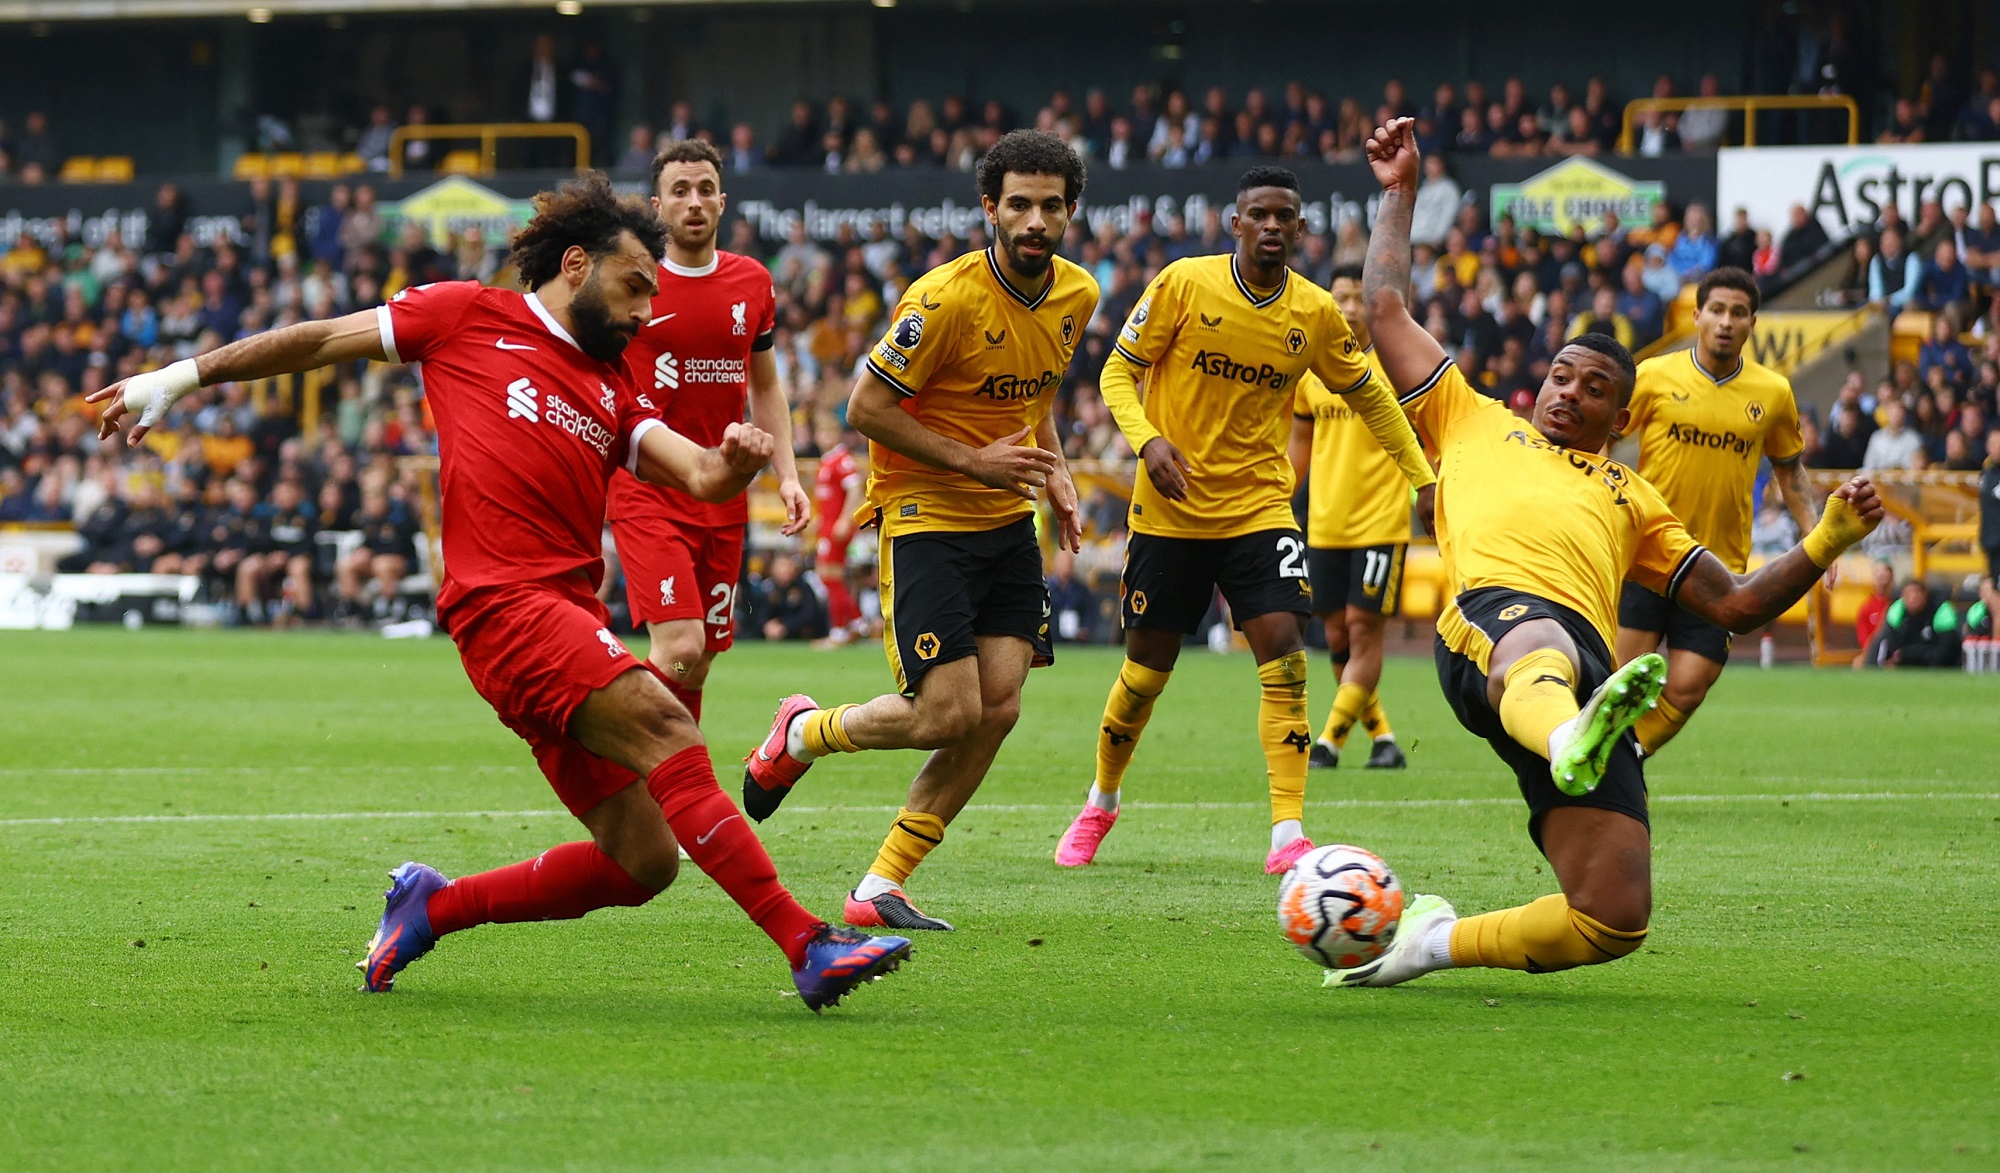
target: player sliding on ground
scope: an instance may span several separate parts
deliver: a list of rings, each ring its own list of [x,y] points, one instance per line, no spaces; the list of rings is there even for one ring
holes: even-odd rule
[[[1046,489],[1062,547],[1079,549],[1081,532],[1076,496],[1049,413],[1053,397],[1097,302],[1098,286],[1085,270],[1054,255],[1085,182],[1082,162],[1060,138],[1032,130],[1004,135],[981,162],[975,181],[997,243],[932,270],[909,286],[887,333],[870,353],[849,400],[849,423],[872,440],[867,500],[880,527],[880,579],[885,647],[900,692],[824,709],[802,693],[782,700],[768,738],[747,759],[743,796],[752,817],[769,818],[814,759],[830,754],[905,747],[931,750],[874,862],[845,902],[846,919],[854,925],[949,931],[951,924],[916,910],[901,887],[976,791],[1019,714],[1020,694],[1030,667],[1052,661],[1048,593],[1033,515],[1037,491]]]
[[[1280,875],[1313,846],[1302,825],[1309,746],[1303,619],[1313,609],[1304,539],[1290,509],[1296,480],[1286,457],[1295,400],[1303,379],[1316,376],[1360,417],[1414,485],[1431,486],[1434,476],[1386,381],[1376,375],[1341,311],[1328,293],[1286,267],[1301,229],[1299,181],[1282,167],[1256,167],[1241,176],[1232,221],[1234,253],[1179,260],[1167,266],[1146,290],[1118,336],[1101,378],[1103,398],[1144,467],[1134,483],[1121,594],[1127,656],[1107,700],[1098,737],[1096,775],[1082,809],[1058,844],[1056,863],[1073,867],[1089,864],[1118,817],[1121,781],[1187,635],[1195,633],[1219,587],[1256,660],[1260,697],[1256,734],[1267,764],[1272,821],[1266,872]]]
[[[601,579],[600,537],[607,481],[616,468],[712,502],[737,496],[770,460],[775,440],[759,429],[734,423],[706,450],[670,429],[637,401],[619,359],[649,315],[666,230],[643,203],[619,198],[603,175],[595,174],[537,198],[535,216],[513,241],[512,258],[529,293],[453,281],[409,289],[377,309],[275,330],[107,387],[90,398],[107,401],[100,432],[109,437],[127,413],[137,416],[128,442],[136,444],[176,400],[202,386],[360,361],[419,362],[440,439],[444,569],[437,609],[477,690],[530,746],[557,795],[592,835],[511,866],[450,881],[428,866],[408,862],[395,870],[379,929],[361,966],[369,991],[389,991],[398,973],[447,934],[480,924],[575,918],[602,907],[644,905],[676,879],[680,847],[774,940],[790,963],[801,999],[815,1011],[899,963],[910,941],[830,927],[791,898],[759,841],[717,784],[700,731],[661,677],[613,637],[594,592]]]
[[[721,154],[709,143],[693,140],[670,143],[653,160],[652,204],[666,227],[667,242],[647,320],[623,355],[637,395],[659,407],[664,423],[700,445],[716,445],[730,424],[744,420],[746,401],[753,424],[776,437],[790,437],[791,421],[774,354],[774,293],[770,274],[760,262],[715,247],[724,207]],[[715,656],[733,645],[735,601],[749,513],[746,495],[710,503],[672,486],[650,485],[623,469],[613,474],[607,513],[624,572],[630,617],[649,632],[649,661],[663,672],[667,686],[700,723],[704,685]],[[789,537],[805,528],[809,506],[788,442],[776,445],[772,461],[787,518],[780,532]]]
[[[1410,484],[1355,409],[1311,373],[1301,378],[1291,442],[1291,464],[1308,486],[1308,569],[1315,615],[1322,619],[1338,686],[1328,716],[1309,754],[1310,767],[1337,768],[1348,735],[1358,722],[1371,737],[1369,768],[1402,768],[1407,762],[1378,697],[1386,622],[1397,613],[1411,526]],[[1335,269],[1329,290],[1373,370],[1381,374],[1361,304],[1362,270],[1356,266]]]
[[[1709,272],[1697,286],[1695,346],[1639,363],[1627,427],[1639,440],[1638,473],[1654,486],[1692,535],[1731,570],[1740,574],[1747,565],[1756,503],[1753,498],[1760,457],[1769,457],[1782,500],[1803,534],[1818,520],[1807,473],[1800,458],[1804,447],[1796,402],[1786,377],[1743,356],[1761,300],[1756,279],[1743,269],[1724,267]],[[1667,645],[1667,682],[1657,707],[1642,717],[1634,732],[1643,753],[1650,757],[1678,733],[1705,698],[1729,659],[1732,634],[1636,582],[1623,585],[1615,649],[1621,664]]]
[[[1438,621],[1436,657],[1440,682],[1457,718],[1513,768],[1530,811],[1529,833],[1551,865],[1562,891],[1524,906],[1461,919],[1439,896],[1416,896],[1387,955],[1365,966],[1328,973],[1327,984],[1389,986],[1450,966],[1484,966],[1544,972],[1610,961],[1633,952],[1646,938],[1651,909],[1650,836],[1643,767],[1629,732],[1660,693],[1667,665],[1653,653],[1613,671],[1609,654],[1620,582],[1629,578],[1729,631],[1750,631],[1770,621],[1802,597],[1841,552],[1870,533],[1884,515],[1875,489],[1860,476],[1839,487],[1806,540],[1748,577],[1737,576],[1692,539],[1650,484],[1598,453],[1626,418],[1635,373],[1630,354],[1610,337],[1587,333],[1557,352],[1527,424],[1476,391],[1409,311],[1411,216],[1420,169],[1412,119],[1377,129],[1365,149],[1384,191],[1367,256],[1364,295],[1377,352],[1421,436],[1440,457],[1436,534],[1453,575],[1452,598]]]

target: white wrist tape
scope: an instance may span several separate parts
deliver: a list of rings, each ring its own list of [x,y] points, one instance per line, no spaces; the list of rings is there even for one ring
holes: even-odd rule
[[[195,359],[182,359],[159,370],[134,376],[127,383],[123,394],[127,410],[137,416],[137,424],[150,428],[158,424],[175,402],[202,386]]]

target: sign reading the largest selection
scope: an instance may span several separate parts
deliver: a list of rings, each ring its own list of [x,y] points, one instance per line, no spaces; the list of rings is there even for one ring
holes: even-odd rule
[[[1830,236],[1838,239],[1856,226],[1874,224],[1888,205],[1895,205],[1907,223],[1915,223],[1921,203],[1935,199],[1946,209],[2000,202],[2000,143],[1776,147],[1723,149],[1718,158],[1717,197],[1722,224],[1738,207],[1747,208],[1753,225],[1781,233],[1788,224],[1790,208],[1797,203],[1817,217]]]

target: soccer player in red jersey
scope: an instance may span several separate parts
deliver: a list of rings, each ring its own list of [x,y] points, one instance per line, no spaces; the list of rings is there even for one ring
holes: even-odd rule
[[[805,528],[809,505],[793,461],[789,412],[772,351],[775,310],[771,276],[760,262],[715,247],[726,198],[721,188],[722,158],[711,144],[691,139],[667,145],[653,161],[653,205],[667,229],[667,243],[648,317],[623,357],[640,398],[658,406],[667,425],[700,445],[711,446],[748,411],[756,427],[780,439],[772,455],[787,516],[782,532],[789,537]],[[720,502],[704,501],[676,487],[648,484],[623,471],[613,474],[608,515],[625,575],[630,615],[650,633],[649,661],[664,672],[669,687],[699,722],[703,687],[714,657],[732,645],[734,608],[749,512],[742,494]]]
[[[855,516],[865,502],[865,475],[854,454],[866,442],[844,422],[820,437],[822,452],[815,477],[813,505],[817,526],[814,566],[827,594],[831,642],[842,643],[853,637],[861,614],[847,583],[847,551],[856,532]]]
[[[681,846],[786,953],[803,1001],[815,1011],[898,964],[910,943],[830,927],[791,898],[762,846],[715,779],[699,729],[658,676],[611,635],[595,591],[603,572],[600,544],[607,481],[617,467],[712,502],[740,494],[771,457],[774,440],[760,429],[733,423],[710,449],[674,432],[638,401],[619,359],[648,316],[665,230],[642,203],[620,198],[600,173],[538,197],[536,216],[513,241],[513,259],[530,293],[452,282],[416,287],[375,309],[271,331],[103,388],[101,436],[110,436],[127,413],[137,416],[127,443],[136,444],[177,399],[206,383],[239,381],[363,360],[417,363],[440,438],[444,571],[437,609],[476,689],[529,745],[560,799],[592,834],[517,864],[451,881],[421,863],[396,868],[380,928],[362,965],[368,991],[389,991],[398,972],[448,934],[477,924],[576,918],[600,907],[645,904],[675,879]]]

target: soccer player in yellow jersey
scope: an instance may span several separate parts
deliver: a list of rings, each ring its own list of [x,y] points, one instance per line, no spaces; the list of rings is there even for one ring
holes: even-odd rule
[[[1083,808],[1057,846],[1056,861],[1065,867],[1088,864],[1116,819],[1122,777],[1187,636],[1196,630],[1219,586],[1256,659],[1261,695],[1257,732],[1269,773],[1272,825],[1267,871],[1280,874],[1313,845],[1302,829],[1309,734],[1301,621],[1311,608],[1304,541],[1290,509],[1295,479],[1287,457],[1291,410],[1300,379],[1314,373],[1342,395],[1396,454],[1412,483],[1430,484],[1434,478],[1390,388],[1369,366],[1351,329],[1329,294],[1286,268],[1300,229],[1300,196],[1295,175],[1278,167],[1257,167],[1240,179],[1233,224],[1238,246],[1232,254],[1186,258],[1168,265],[1147,288],[1116,340],[1100,381],[1103,398],[1144,467],[1135,479],[1121,592],[1127,656],[1107,701],[1098,742],[1096,776]]]
[[[1657,489],[1692,535],[1735,573],[1746,568],[1755,506],[1753,492],[1760,458],[1770,458],[1780,496],[1803,534],[1818,520],[1809,480],[1800,460],[1803,444],[1797,407],[1787,378],[1743,356],[1761,299],[1754,276],[1740,268],[1723,267],[1709,272],[1697,286],[1695,347],[1649,359],[1638,367],[1627,433],[1639,437],[1638,473]],[[1644,753],[1652,755],[1677,733],[1705,698],[1729,658],[1732,634],[1637,583],[1627,582],[1621,594],[1616,652],[1621,664],[1666,644],[1669,675],[1658,706],[1643,716],[1634,732]]]
[[[1404,118],[1374,132],[1365,149],[1383,192],[1367,257],[1363,291],[1376,352],[1426,445],[1441,456],[1435,528],[1453,575],[1454,596],[1439,620],[1435,654],[1441,684],[1456,717],[1513,768],[1530,811],[1528,831],[1551,865],[1561,891],[1520,907],[1462,918],[1437,895],[1415,896],[1385,956],[1364,966],[1328,973],[1327,985],[1390,986],[1453,965],[1545,972],[1610,961],[1634,952],[1646,938],[1652,903],[1650,834],[1642,762],[1627,734],[1663,686],[1665,661],[1650,653],[1615,671],[1609,661],[1619,584],[1629,578],[1731,631],[1747,631],[1768,622],[1802,597],[1839,554],[1880,524],[1883,507],[1872,485],[1858,476],[1837,489],[1805,541],[1744,578],[1693,539],[1654,488],[1601,452],[1614,431],[1626,425],[1635,372],[1629,352],[1608,335],[1584,334],[1559,350],[1526,422],[1475,390],[1408,310],[1411,217],[1419,163],[1412,120]]]
[[[1030,667],[1052,662],[1048,595],[1032,511],[1039,492],[1046,491],[1063,548],[1080,548],[1078,502],[1049,412],[1052,400],[1097,301],[1099,288],[1084,269],[1054,255],[1085,183],[1083,163],[1061,139],[1038,131],[1017,131],[1002,137],[981,161],[975,180],[997,243],[929,271],[906,290],[887,333],[869,354],[849,400],[849,423],[872,441],[867,501],[881,532],[879,558],[885,646],[899,691],[866,702],[823,708],[804,694],[784,699],[766,740],[747,759],[744,806],[759,821],[770,816],[814,758],[834,753],[907,748],[931,750],[877,857],[845,903],[848,924],[948,931],[952,925],[915,909],[902,887],[978,787],[1019,714],[1021,690]]]
[[[1397,611],[1410,532],[1410,491],[1400,469],[1349,404],[1309,373],[1301,379],[1294,407],[1291,453],[1292,466],[1308,484],[1308,569],[1315,613],[1323,622],[1338,686],[1328,718],[1308,757],[1310,767],[1336,767],[1350,729],[1359,722],[1371,736],[1370,768],[1401,768],[1407,764],[1376,693],[1382,669],[1385,621]],[[1363,316],[1361,268],[1349,266],[1334,270],[1329,290],[1373,368],[1380,374]]]

